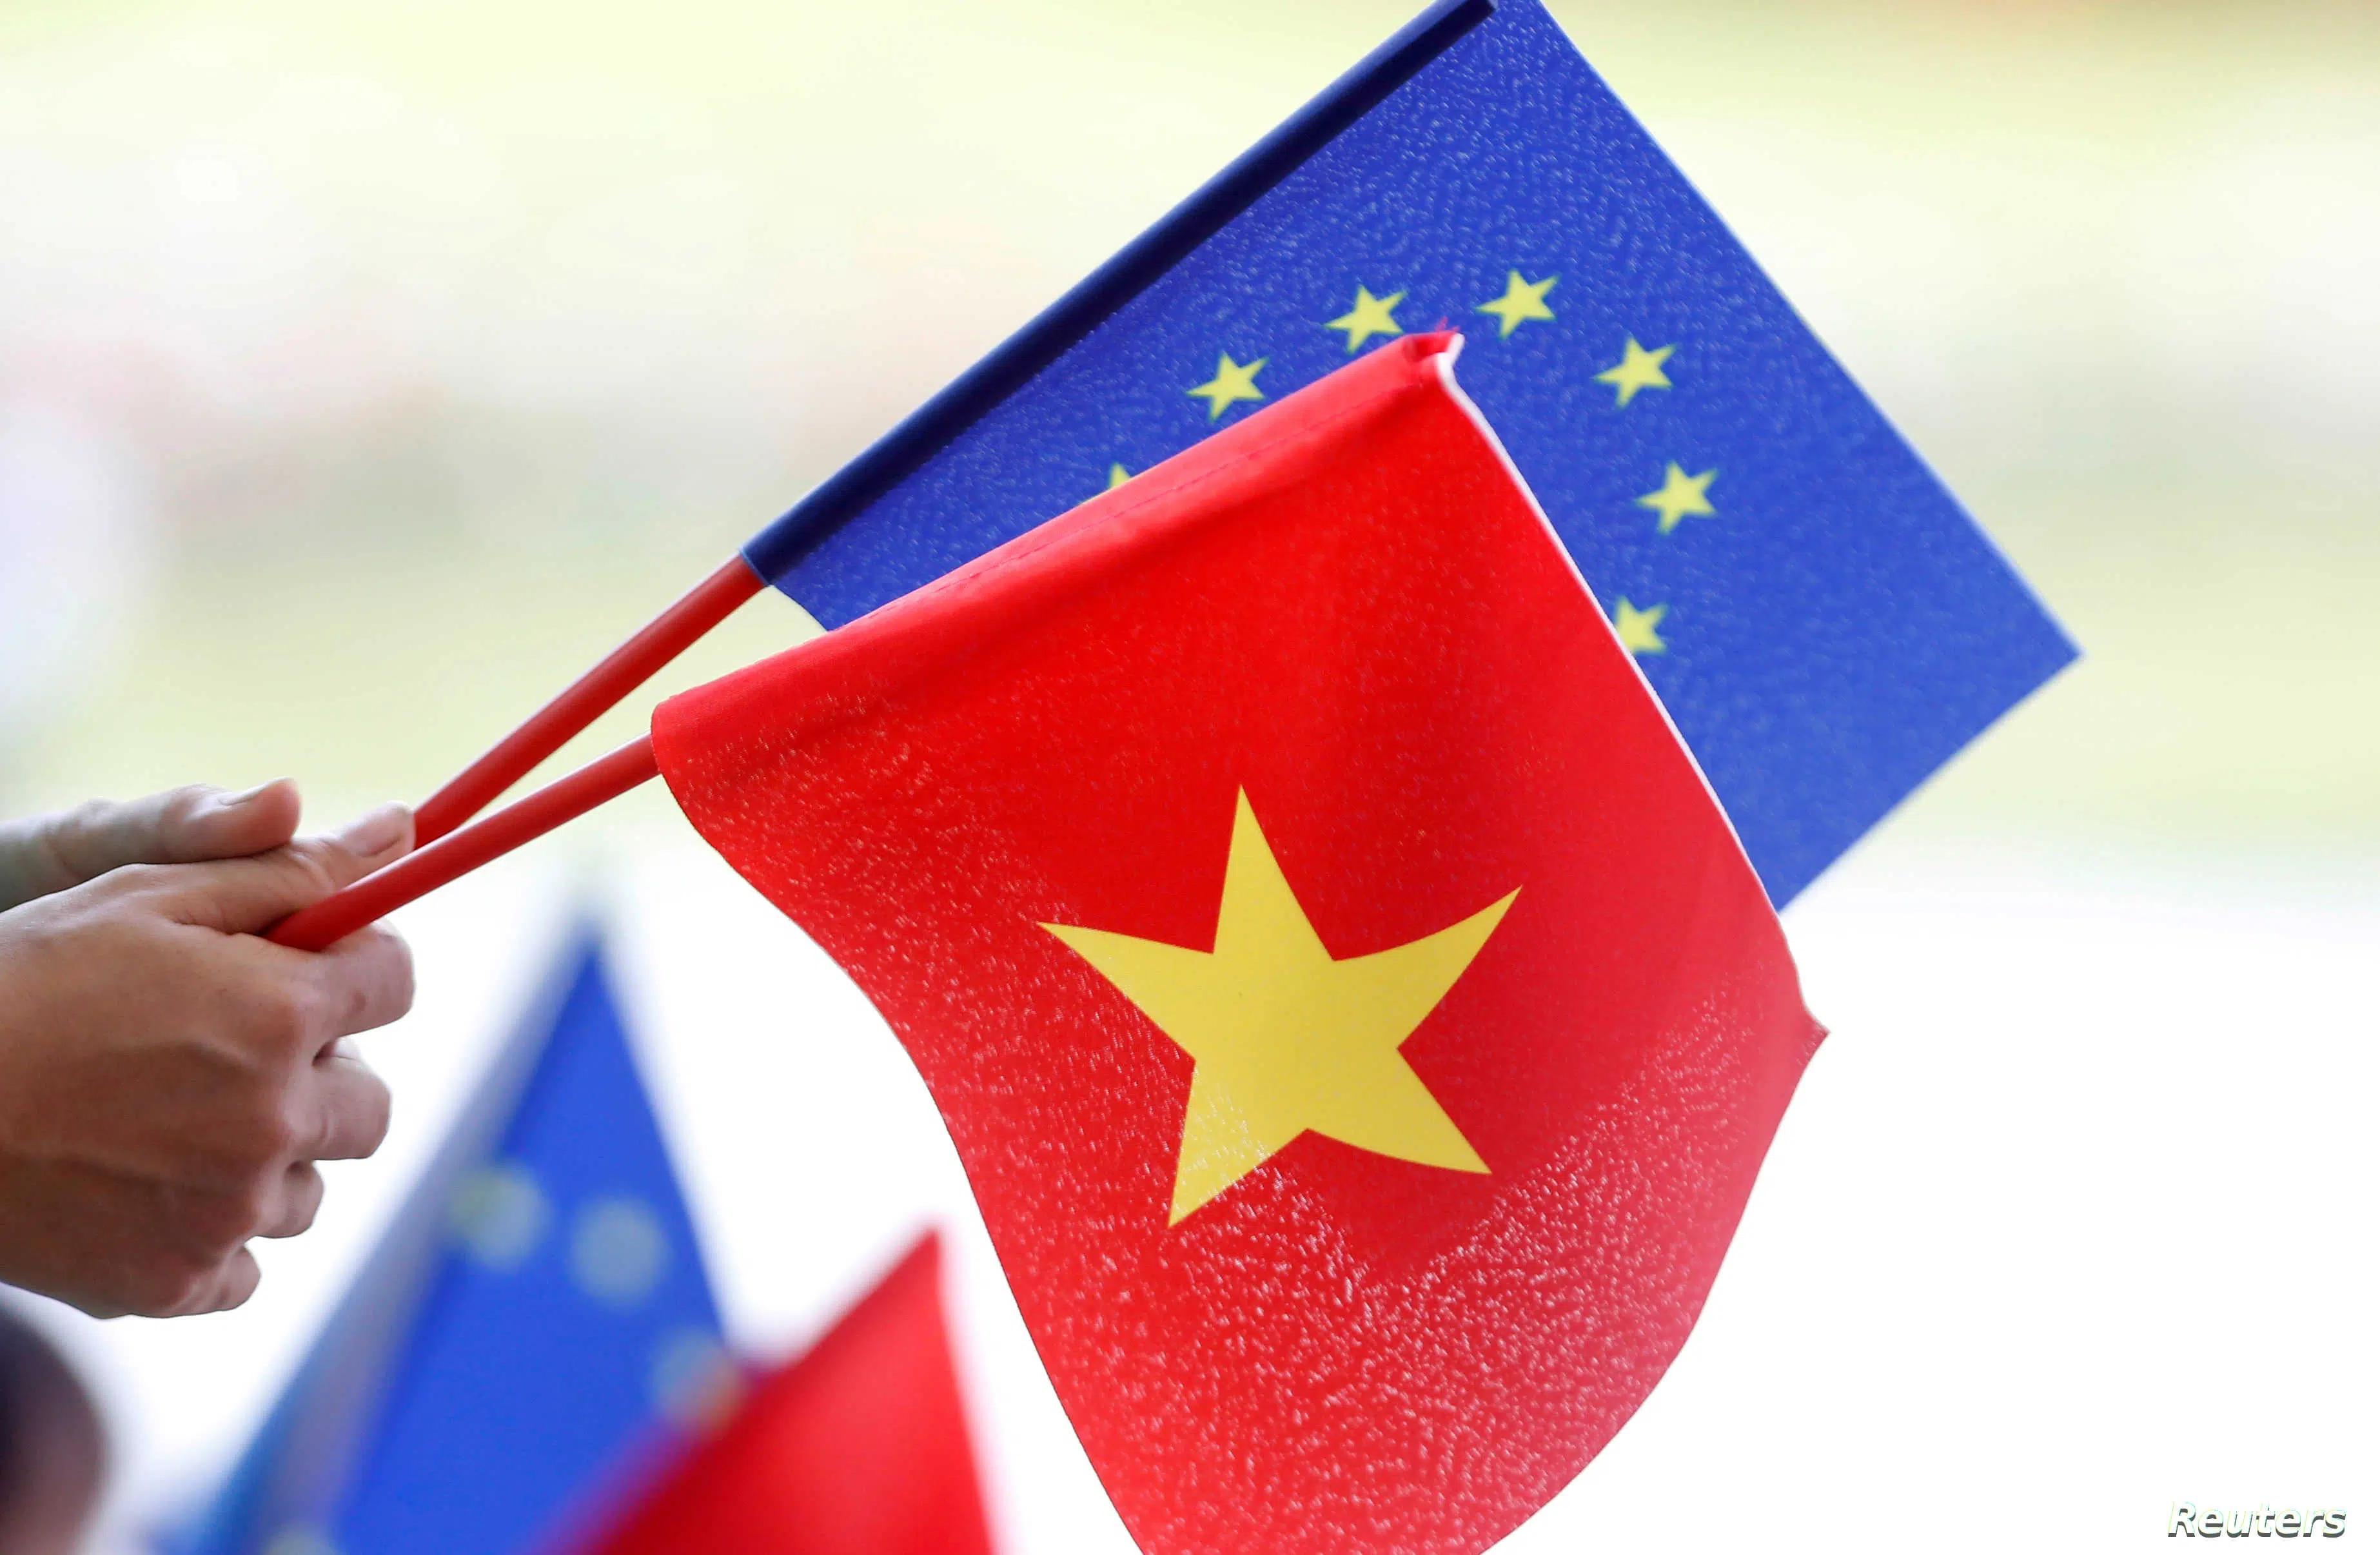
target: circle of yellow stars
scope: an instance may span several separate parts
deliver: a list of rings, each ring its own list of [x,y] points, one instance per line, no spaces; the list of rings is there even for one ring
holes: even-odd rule
[[[1670,536],[1688,518],[1718,516],[1708,492],[1719,474],[1716,468],[1691,473],[1676,461],[1668,461],[1660,486],[1635,498],[1634,504],[1654,515],[1658,535]],[[1615,410],[1625,411],[1641,394],[1674,388],[1666,368],[1679,346],[1674,342],[1648,347],[1632,334],[1623,338],[1619,359],[1592,377],[1613,391]],[[1359,281],[1347,310],[1321,325],[1342,334],[1346,355],[1354,356],[1376,338],[1393,339],[1407,332],[1395,314],[1410,295],[1404,287],[1380,295]],[[1473,309],[1498,320],[1497,339],[1508,339],[1525,325],[1558,318],[1548,298],[1560,278],[1558,273],[1536,277],[1511,267],[1501,294]],[[1206,403],[1208,422],[1219,422],[1234,405],[1264,401],[1267,396],[1257,382],[1270,358],[1259,356],[1244,363],[1226,351],[1219,355],[1213,376],[1185,392]],[[1665,601],[1641,607],[1621,597],[1612,616],[1613,630],[1628,651],[1638,656],[1668,652],[1668,644],[1658,629],[1670,608]],[[1112,490],[1130,476],[1122,463],[1111,464],[1106,485]]]

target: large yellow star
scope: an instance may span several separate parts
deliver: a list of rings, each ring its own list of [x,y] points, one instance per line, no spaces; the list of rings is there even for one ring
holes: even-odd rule
[[[1308,1130],[1387,1157],[1483,1174],[1488,1168],[1398,1051],[1466,969],[1517,896],[1517,891],[1445,929],[1394,948],[1340,960],[1331,958],[1288,884],[1243,791],[1238,799],[1211,953],[1092,929],[1043,924],[1107,978],[1195,1061],[1170,1210],[1175,1224]]]
[[[1555,316],[1543,299],[1560,277],[1554,275],[1535,283],[1525,282],[1518,270],[1509,272],[1506,291],[1500,298],[1480,306],[1476,310],[1500,317],[1500,339],[1509,337],[1521,323],[1532,320],[1552,320]]]
[[[1659,514],[1659,533],[1670,534],[1686,516],[1715,516],[1715,511],[1706,493],[1718,472],[1715,468],[1689,477],[1677,463],[1668,463],[1662,488],[1636,498],[1635,503]]]
[[[1611,385],[1617,390],[1617,407],[1625,408],[1639,390],[1649,388],[1669,389],[1672,386],[1662,368],[1676,348],[1673,345],[1646,350],[1632,335],[1626,338],[1621,362],[1596,375],[1596,381]]]
[[[1404,332],[1393,318],[1393,310],[1405,298],[1406,293],[1401,290],[1384,298],[1376,298],[1359,284],[1356,298],[1350,311],[1329,322],[1325,327],[1343,331],[1347,336],[1346,348],[1351,356],[1374,334],[1399,335]]]
[[[1232,404],[1243,400],[1261,400],[1266,396],[1255,385],[1254,377],[1269,361],[1267,357],[1244,365],[1235,361],[1227,352],[1220,356],[1216,377],[1186,392],[1191,395],[1208,398],[1211,420],[1218,419]]]
[[[1668,610],[1667,603],[1658,603],[1647,609],[1638,609],[1624,596],[1618,601],[1614,622],[1615,631],[1622,644],[1632,654],[1664,653],[1668,646],[1657,630]]]

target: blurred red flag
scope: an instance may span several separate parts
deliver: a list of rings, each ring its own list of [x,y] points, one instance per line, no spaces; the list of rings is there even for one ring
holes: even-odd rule
[[[674,1465],[588,1555],[989,1555],[990,1545],[941,1303],[939,1244],[930,1233],[806,1354],[754,1385],[724,1425]]]
[[[1775,917],[1710,792],[1492,437],[1453,385],[1448,336],[1405,337],[937,583],[815,642],[663,704],[653,724],[658,760],[687,816],[729,861],[837,958],[874,1000],[921,1069],[957,1145],[1022,1309],[1074,1424],[1134,1537],[1150,1552],[1479,1551],[1578,1472],[1650,1390],[1698,1313],[1788,1096],[1817,1041]]]

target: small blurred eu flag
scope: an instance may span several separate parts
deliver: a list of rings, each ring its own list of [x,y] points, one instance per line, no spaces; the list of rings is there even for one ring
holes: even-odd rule
[[[747,546],[746,560],[830,628],[854,619],[1389,339],[1451,324],[1470,336],[1462,375],[1706,772],[1773,899],[1781,905],[1960,747],[2073,656],[2073,649],[2015,574],[1534,0],[1442,0],[1224,174]]]
[[[499,1056],[462,1118],[203,1519],[177,1547],[186,1555],[523,1555],[598,1512],[608,1484],[701,1417],[735,1378],[684,1201],[623,1028],[598,933],[589,929],[568,946],[537,1006]]]

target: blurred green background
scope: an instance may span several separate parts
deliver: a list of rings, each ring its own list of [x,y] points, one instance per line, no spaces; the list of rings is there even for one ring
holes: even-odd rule
[[[420,794],[1404,20],[1415,0],[885,0],[857,5],[440,3],[373,7],[279,0],[17,4],[0,20],[0,811],[203,779],[235,784],[293,772],[326,809]],[[1895,838],[2108,855],[2215,854],[2365,870],[2380,850],[2380,8],[2363,5],[1617,0],[1555,6],[1575,39],[2039,589],[2087,655],[1890,823]],[[682,686],[795,638],[805,624],[771,595],[668,677]],[[649,793],[601,826],[664,824],[667,801]],[[631,708],[577,748],[625,738]]]

